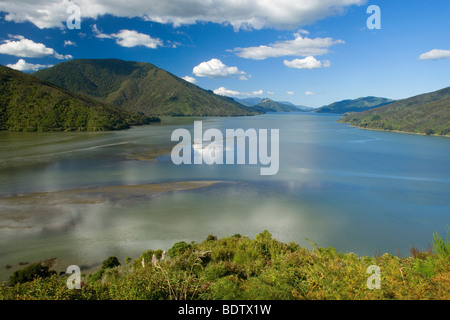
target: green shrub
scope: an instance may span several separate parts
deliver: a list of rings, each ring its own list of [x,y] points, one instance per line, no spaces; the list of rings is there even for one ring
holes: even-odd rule
[[[47,278],[57,273],[54,271],[50,271],[48,266],[44,266],[40,263],[35,263],[30,265],[23,269],[14,272],[10,279],[10,284],[12,285],[24,283],[32,281],[39,278]]]
[[[433,242],[432,246],[433,248],[433,252],[439,257],[443,259],[449,256],[450,254],[450,227],[447,232],[447,236],[445,240],[443,238],[440,234],[436,232],[433,236],[434,241]]]
[[[192,247],[192,245],[185,243],[187,242],[181,241],[176,243],[175,243],[172,248],[168,250],[168,253],[171,258],[174,258],[183,254],[184,252]]]
[[[413,269],[416,271],[429,278],[436,274],[436,269],[435,260],[430,258],[428,259],[421,259],[417,258],[414,264]]]
[[[215,236],[211,234],[207,237],[206,241],[216,241],[218,240],[217,236]]]
[[[101,280],[104,274],[105,269],[102,269],[98,270],[98,271],[94,273],[89,275],[89,280],[92,281],[96,281]]]
[[[104,260],[102,264],[102,268],[103,270],[107,269],[114,268],[121,265],[117,257],[111,256],[108,259]]]
[[[153,257],[154,255],[156,259],[159,260],[162,258],[163,250],[159,249],[157,250],[149,250],[145,252],[134,261],[133,265],[136,269],[136,267],[141,267],[142,265],[142,260],[144,260],[144,263],[146,266],[151,264],[153,259]]]

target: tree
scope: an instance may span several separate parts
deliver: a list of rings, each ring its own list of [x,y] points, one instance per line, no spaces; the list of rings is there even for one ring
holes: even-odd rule
[[[114,268],[121,265],[117,257],[111,256],[109,258],[103,261],[102,268],[103,270],[107,269]]]
[[[47,278],[57,273],[52,270],[50,271],[48,266],[44,266],[40,263],[35,263],[23,269],[14,272],[10,279],[10,284],[13,285],[23,283],[30,282],[38,278]]]

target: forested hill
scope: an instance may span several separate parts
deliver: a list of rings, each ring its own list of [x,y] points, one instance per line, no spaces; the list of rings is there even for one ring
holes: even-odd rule
[[[138,112],[148,115],[195,116],[236,116],[253,115],[258,113],[251,108],[247,108],[230,98],[219,96],[210,91],[205,90],[149,63],[124,61],[116,59],[79,59],[61,63],[51,68],[38,71],[34,75],[41,79],[55,84],[69,91],[86,95],[108,104],[115,106],[127,111]]]
[[[303,111],[293,105],[291,105],[279,102],[274,101],[270,99],[264,99],[259,103],[254,106],[256,108],[262,108],[262,110],[266,110],[266,112],[300,112]]]
[[[159,121],[158,117],[151,118],[140,115],[122,111],[89,98],[71,93],[50,83],[44,82],[30,75],[22,73],[4,66],[0,66],[0,130],[19,131],[52,131],[87,130],[91,131],[125,129],[133,125],[147,124],[153,121]]]
[[[385,98],[383,98],[370,96],[356,99],[350,99],[339,101],[323,107],[314,110],[313,112],[318,113],[330,113],[343,114],[349,112],[360,112],[368,110],[389,104],[395,101]]]
[[[391,130],[414,133],[444,135],[450,136],[450,87],[448,87],[437,91],[408,98],[385,106],[359,113],[351,113],[346,115],[338,121],[358,126],[362,128],[384,130]]]

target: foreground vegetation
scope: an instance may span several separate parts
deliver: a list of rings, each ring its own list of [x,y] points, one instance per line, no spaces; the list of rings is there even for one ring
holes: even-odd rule
[[[450,229],[446,239],[435,233],[432,252],[421,252],[412,248],[412,257],[400,258],[389,254],[373,257],[359,257],[351,253],[339,253],[333,248],[320,248],[316,246],[311,251],[294,243],[285,244],[273,239],[268,231],[264,231],[253,239],[237,235],[220,239],[210,235],[202,244],[178,242],[166,253],[161,250],[145,252],[133,262],[129,257],[122,266],[115,256],[105,260],[100,270],[90,275],[83,275],[82,288],[70,290],[66,287],[67,275],[57,275],[45,268],[34,265],[15,273],[11,278],[12,286],[0,285],[0,299],[214,299],[284,299],[450,299]],[[370,265],[377,265],[381,271],[381,289],[369,289],[367,285],[370,275],[366,272]]]
[[[441,90],[398,101],[391,104],[366,111],[358,113],[349,113],[344,115],[338,122],[348,123],[361,128],[391,131],[397,131],[430,135],[435,135],[450,136],[450,86]]]

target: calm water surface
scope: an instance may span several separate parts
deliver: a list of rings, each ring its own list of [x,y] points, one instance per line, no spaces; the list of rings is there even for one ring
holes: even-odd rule
[[[193,119],[170,119],[162,124],[134,128],[124,131],[100,133],[0,133],[0,280],[5,280],[18,266],[19,262],[30,262],[53,257],[58,257],[57,269],[63,270],[71,263],[87,269],[100,263],[111,254],[123,259],[127,256],[134,258],[148,249],[168,249],[177,241],[202,241],[210,233],[220,237],[238,233],[252,237],[267,228],[278,241],[295,241],[309,247],[308,238],[321,247],[335,246],[339,251],[368,255],[387,252],[406,256],[411,245],[426,250],[435,231],[444,234],[450,223],[450,139],[446,138],[361,130],[337,123],[337,116],[300,113],[296,114],[270,114],[253,117],[203,119],[204,130],[211,127],[223,130],[233,128],[280,129],[280,170],[276,176],[259,176],[260,165],[175,166],[170,160],[171,132],[177,128],[193,129]],[[122,199],[110,199],[107,194],[101,202],[76,202],[76,192],[55,194],[52,201],[41,201],[39,193],[69,190],[192,180],[224,182],[206,188],[160,193],[147,197],[129,196]]]

